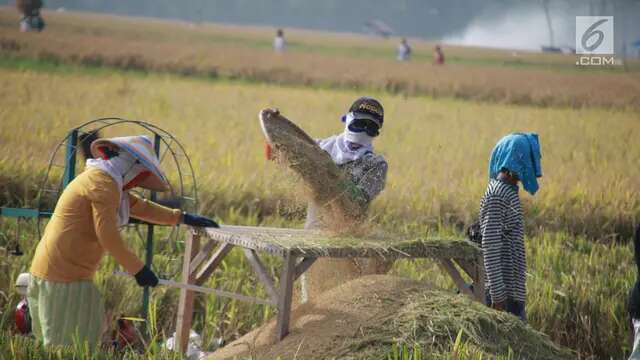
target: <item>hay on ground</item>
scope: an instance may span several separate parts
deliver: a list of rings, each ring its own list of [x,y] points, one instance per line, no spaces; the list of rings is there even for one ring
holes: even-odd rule
[[[251,356],[262,360],[275,359],[325,359],[329,358],[348,359],[382,359],[394,344],[404,344],[410,347],[418,346],[422,348],[422,353],[439,359],[439,354],[449,351],[458,334],[462,332],[462,341],[490,355],[506,355],[512,350],[516,358],[537,359],[567,359],[572,357],[569,351],[555,344],[545,335],[537,331],[510,314],[495,311],[464,296],[434,289],[428,285],[407,279],[383,275],[372,275],[353,280],[325,293],[307,303],[293,309],[290,334],[280,342],[275,341],[276,328],[275,319],[212,354],[211,359],[230,359]]]

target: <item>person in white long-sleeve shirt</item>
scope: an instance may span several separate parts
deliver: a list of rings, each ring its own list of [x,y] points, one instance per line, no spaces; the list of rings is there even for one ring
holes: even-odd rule
[[[284,33],[282,29],[278,29],[273,43],[274,51],[278,53],[284,53],[286,50],[286,45],[287,47],[286,41],[284,37]]]
[[[397,48],[397,60],[400,61],[409,61],[410,59],[411,54],[412,50],[407,41],[406,38],[402,38],[400,43]]]

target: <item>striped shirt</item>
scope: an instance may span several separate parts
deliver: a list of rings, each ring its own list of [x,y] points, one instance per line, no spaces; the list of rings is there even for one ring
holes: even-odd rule
[[[495,179],[490,179],[486,192],[481,202],[480,213],[480,224],[482,236],[482,246],[484,253],[484,262],[489,292],[493,303],[505,301],[508,297],[515,301],[526,302],[526,266],[524,240],[524,219],[518,192],[518,187]]]

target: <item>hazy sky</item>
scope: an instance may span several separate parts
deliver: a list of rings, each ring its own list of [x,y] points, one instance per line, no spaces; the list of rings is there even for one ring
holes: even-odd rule
[[[496,12],[475,17],[462,29],[443,36],[443,42],[448,43],[464,45],[495,47],[518,49],[539,50],[541,45],[548,45],[550,41],[547,20],[541,6],[534,4],[514,7],[504,12]],[[575,26],[574,17],[566,9],[562,9],[562,16],[557,9],[552,16],[552,24],[554,35],[554,45],[573,47],[575,42]]]
[[[424,38],[429,40],[468,45],[537,50],[543,45],[549,45],[550,41],[547,20],[541,0],[346,0],[111,0],[45,0],[45,6],[52,9],[63,7],[69,10],[91,11],[125,15],[146,16],[180,19],[190,21],[207,21],[280,27],[292,27],[336,31],[363,32],[365,22],[376,19],[388,24],[394,31],[395,35]],[[628,44],[640,38],[640,0],[549,0],[549,10],[554,36],[554,45],[575,47],[575,15],[615,15],[617,49],[621,47],[623,40]],[[13,4],[16,0],[0,0],[0,4]]]

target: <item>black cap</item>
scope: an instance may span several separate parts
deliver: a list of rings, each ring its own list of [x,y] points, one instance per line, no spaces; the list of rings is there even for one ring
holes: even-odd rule
[[[355,119],[369,119],[377,123],[381,129],[383,123],[384,117],[384,110],[380,102],[373,98],[369,97],[361,97],[354,102],[348,111],[353,113]]]

